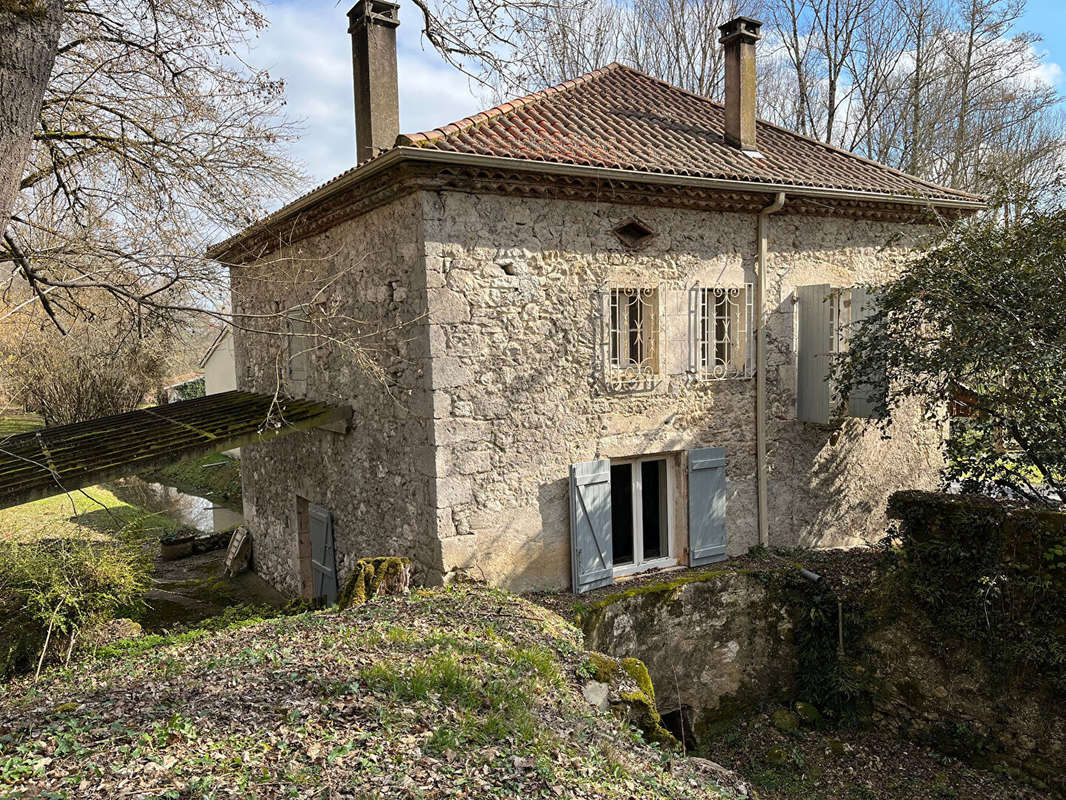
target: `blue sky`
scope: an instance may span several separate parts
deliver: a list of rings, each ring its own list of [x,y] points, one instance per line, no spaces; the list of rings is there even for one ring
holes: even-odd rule
[[[1048,54],[1048,60],[1061,66],[1063,70],[1058,73],[1057,83],[1060,90],[1066,90],[1066,37],[1066,3],[1062,0],[1029,0],[1026,13],[1023,19],[1024,29],[1041,34],[1044,40],[1041,46]]]
[[[354,164],[355,144],[350,45],[346,14],[354,0],[268,0],[266,11],[272,26],[259,37],[250,61],[287,81],[288,113],[305,123],[304,133],[293,146],[293,154],[304,163],[314,186],[344,171]],[[416,8],[401,1],[401,24],[398,30],[398,45],[401,131],[410,133],[429,129],[461,118],[492,104],[488,97],[459,72],[445,63],[428,44],[422,44]],[[1023,28],[1043,35],[1042,46],[1049,56],[1044,74],[1066,93],[1066,0],[1029,0]]]

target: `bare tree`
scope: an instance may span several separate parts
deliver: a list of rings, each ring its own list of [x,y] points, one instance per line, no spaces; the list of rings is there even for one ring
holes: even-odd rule
[[[36,125],[42,99],[55,58],[62,18],[62,0],[3,0],[0,4],[0,235],[6,228],[24,166],[31,147],[31,135]]]

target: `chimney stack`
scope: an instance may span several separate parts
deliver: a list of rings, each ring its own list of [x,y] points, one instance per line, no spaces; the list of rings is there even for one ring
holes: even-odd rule
[[[394,145],[399,132],[396,29],[399,25],[398,14],[399,4],[386,0],[360,0],[348,13],[350,34],[352,39],[357,157],[357,164]]]
[[[725,52],[725,139],[728,144],[746,151],[757,151],[755,118],[756,82],[755,46],[761,37],[759,33],[762,22],[746,17],[739,16],[719,27],[721,34],[720,40]]]

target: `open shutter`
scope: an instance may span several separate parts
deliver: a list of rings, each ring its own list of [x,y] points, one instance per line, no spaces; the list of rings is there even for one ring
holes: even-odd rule
[[[827,284],[797,287],[799,337],[797,353],[797,418],[801,421],[828,424],[830,408],[830,386],[828,380],[831,358],[830,353],[832,336],[829,298],[832,288]]]
[[[887,390],[886,374],[882,371],[868,373],[862,377],[862,381],[857,385],[849,398],[848,412],[851,417],[872,418],[879,416],[876,410],[883,399]],[[851,289],[851,313],[852,325],[875,314],[877,310],[876,298],[873,292],[862,286],[856,286]]]
[[[313,504],[308,504],[311,547],[311,561],[313,581],[313,595],[314,599],[323,598],[329,606],[337,603],[337,583],[332,514],[326,508]]]
[[[689,534],[690,566],[698,566],[725,559],[727,547],[726,520],[726,450],[722,446],[690,450],[688,455]]]
[[[701,332],[702,328],[701,287],[699,283],[688,290],[688,369],[690,373],[697,374],[701,371],[701,351],[702,339]]]
[[[573,588],[575,593],[581,593],[610,584],[613,580],[613,559],[610,466],[609,460],[572,464],[570,474],[571,539]]]

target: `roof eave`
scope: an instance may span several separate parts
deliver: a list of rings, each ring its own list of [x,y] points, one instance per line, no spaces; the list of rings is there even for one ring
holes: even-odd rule
[[[210,247],[206,254],[208,258],[219,259],[253,234],[298,214],[302,211],[358,183],[403,161],[498,168],[664,185],[685,186],[733,191],[758,192],[772,194],[783,192],[790,196],[902,204],[931,209],[978,211],[988,207],[984,198],[947,198],[811,186],[797,184],[714,178],[605,167],[473,154],[410,146],[397,146],[391,150],[313,191],[226,240]]]

